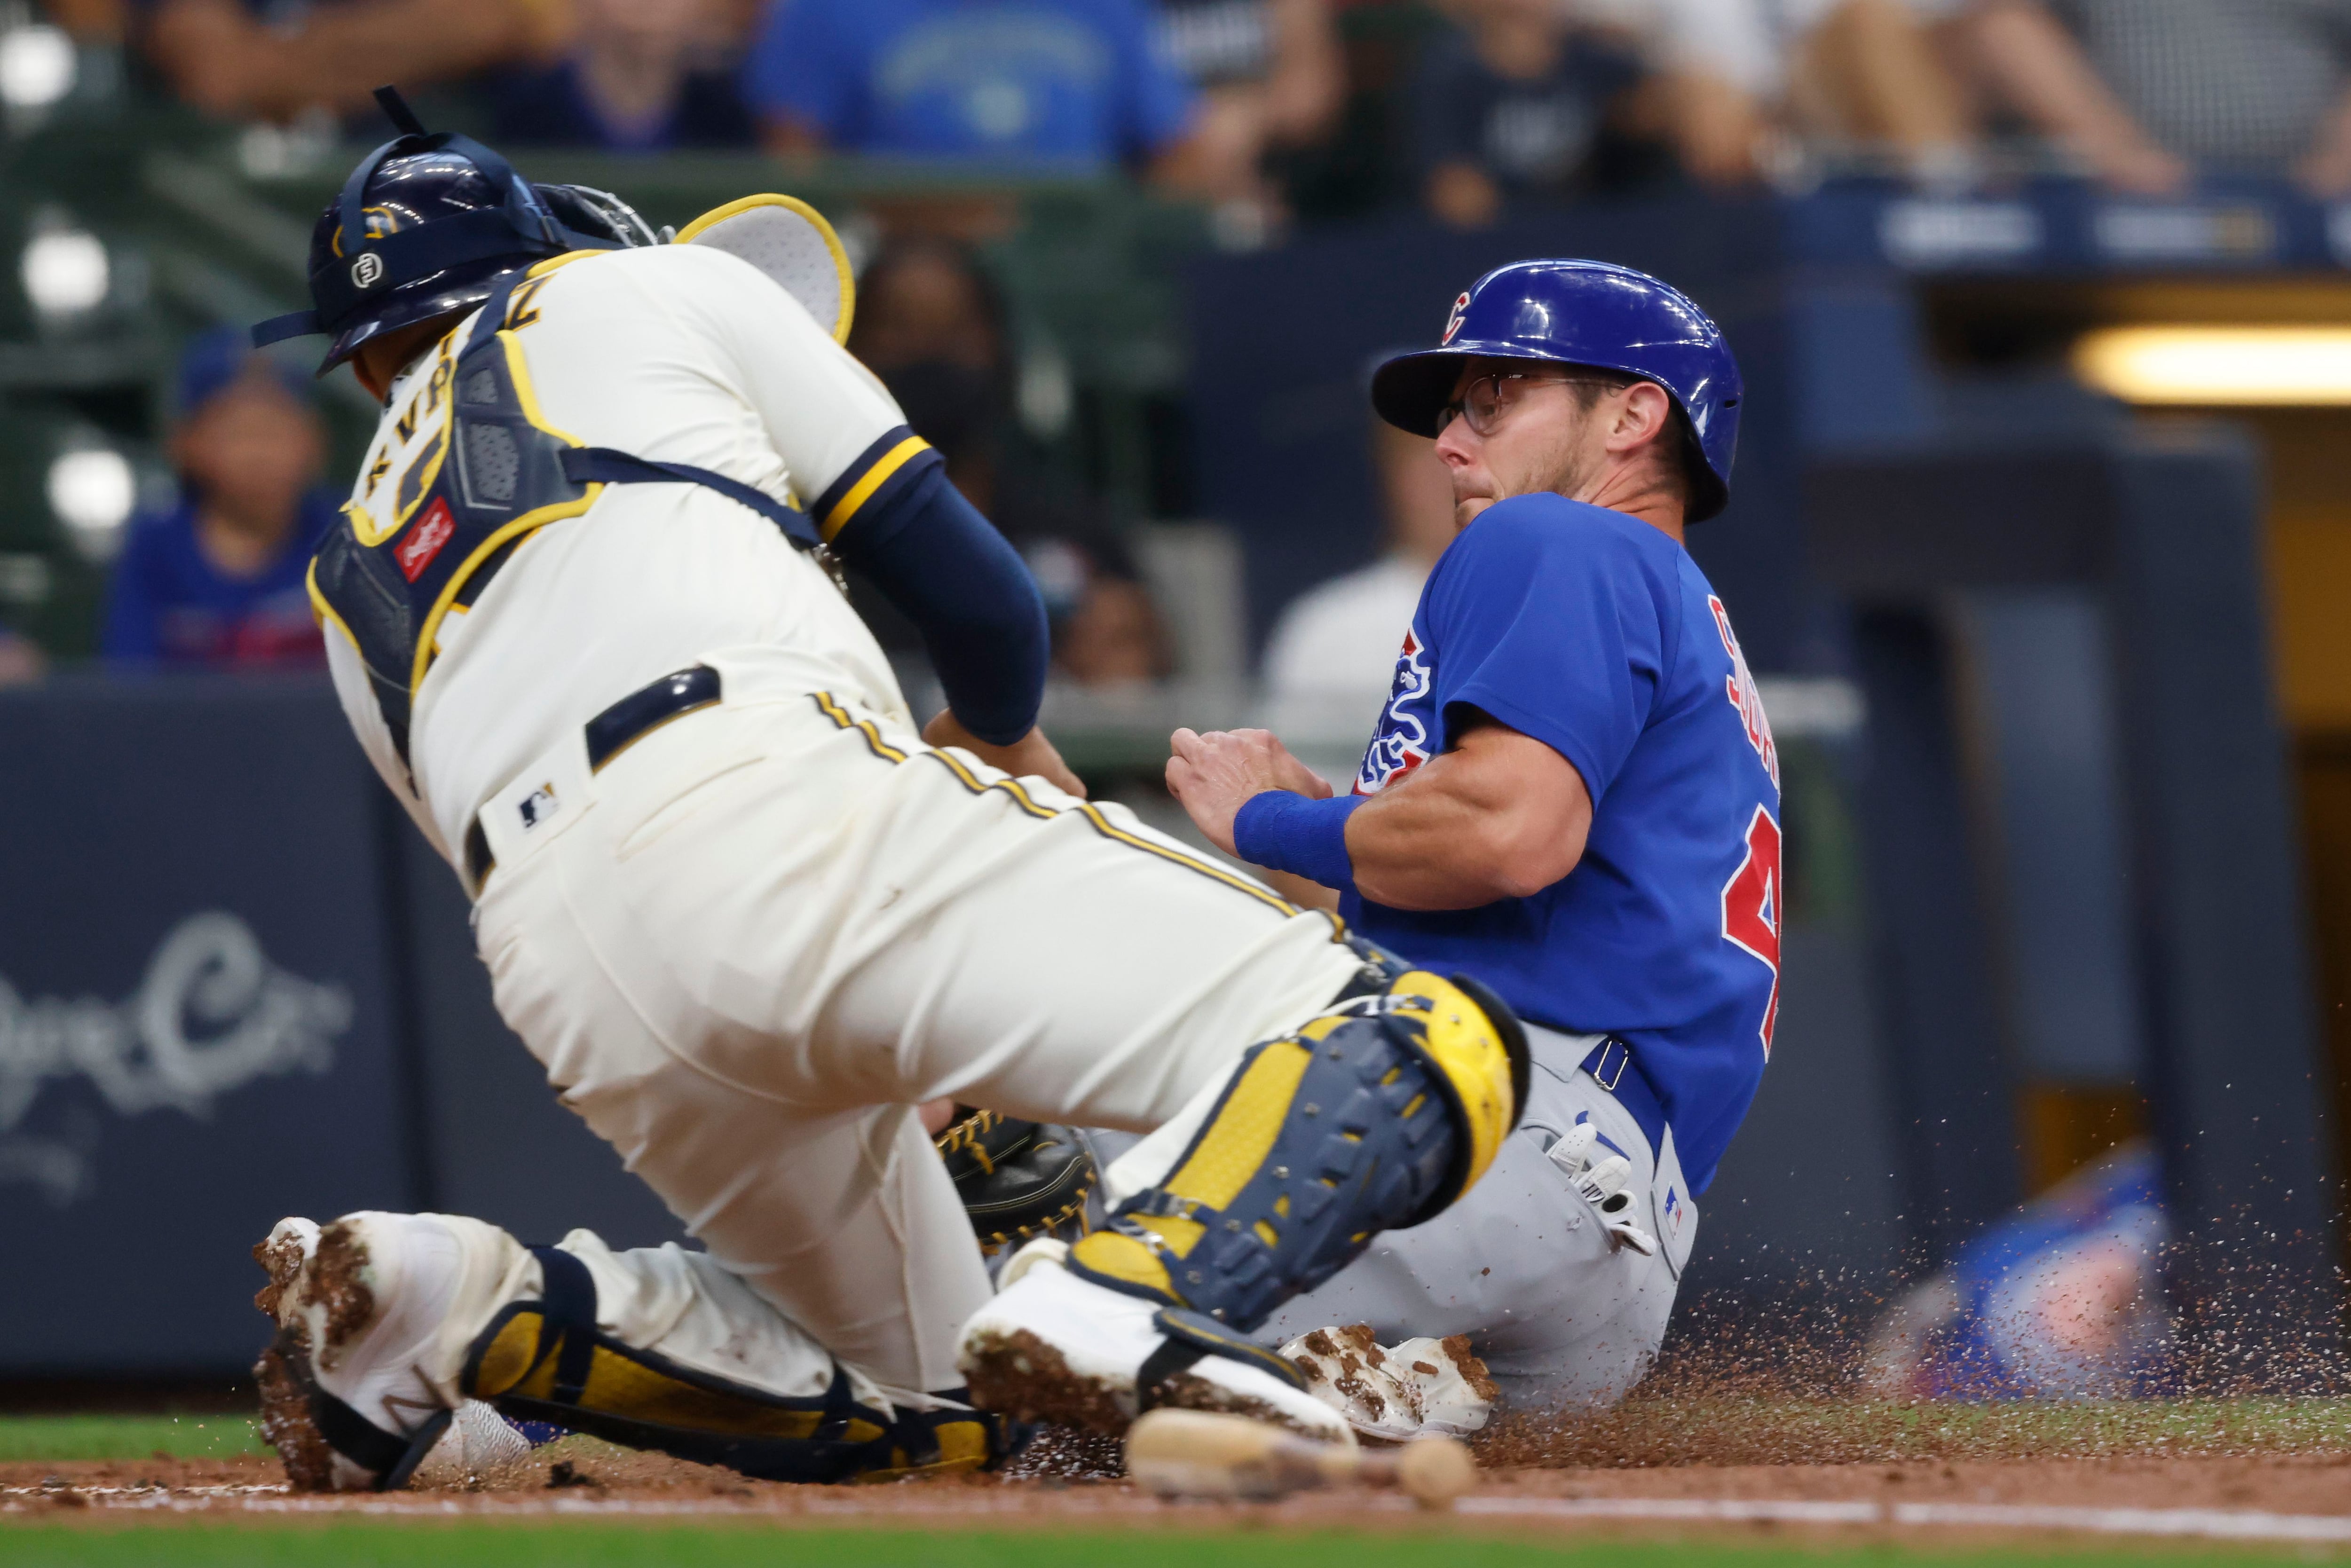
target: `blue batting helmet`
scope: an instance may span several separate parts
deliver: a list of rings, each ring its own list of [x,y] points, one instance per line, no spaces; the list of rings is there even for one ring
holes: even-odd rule
[[[320,375],[383,332],[480,304],[505,273],[571,250],[617,248],[656,242],[642,217],[615,197],[582,187],[532,184],[491,149],[456,133],[427,134],[395,89],[385,87],[375,95],[402,134],[362,160],[315,225],[308,263],[313,309],[271,319],[252,329],[256,345],[320,333],[332,338]]]
[[[1739,371],[1719,329],[1687,297],[1657,278],[1621,266],[1576,258],[1515,262],[1485,274],[1454,301],[1438,348],[1390,358],[1374,373],[1374,408],[1386,422],[1419,435],[1434,434],[1439,411],[1451,401],[1462,361],[1473,357],[1553,361],[1611,370],[1654,382],[1674,397],[1694,436],[1705,470],[1694,473],[1689,521],[1717,515],[1727,503],[1742,388]]]

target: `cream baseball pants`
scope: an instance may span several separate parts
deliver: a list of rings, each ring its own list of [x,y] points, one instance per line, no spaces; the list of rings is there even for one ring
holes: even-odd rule
[[[1253,881],[1198,858],[1114,806],[1096,806],[921,743],[907,718],[813,688],[808,666],[778,649],[711,653],[723,701],[656,727],[591,773],[576,733],[482,809],[495,862],[476,904],[476,936],[499,1008],[572,1108],[667,1205],[707,1257],[669,1248],[613,1253],[582,1232],[566,1240],[598,1279],[601,1327],[625,1343],[787,1397],[822,1393],[839,1359],[865,1396],[904,1404],[957,1385],[956,1336],[991,1289],[960,1203],[913,1109],[942,1096],[1031,1119],[1148,1131],[1213,1098],[1245,1050],[1323,1010],[1359,966],[1325,915],[1300,913]]]

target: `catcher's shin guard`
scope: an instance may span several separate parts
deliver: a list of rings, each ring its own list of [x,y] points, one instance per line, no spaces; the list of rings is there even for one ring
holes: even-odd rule
[[[517,1418],[549,1422],[627,1446],[727,1468],[758,1479],[801,1482],[832,1482],[977,1469],[1009,1452],[1011,1426],[999,1416],[968,1408],[890,1414],[858,1402],[846,1372],[836,1367],[831,1388],[822,1397],[789,1400],[682,1366],[656,1354],[628,1346],[598,1331],[595,1281],[584,1263],[557,1248],[534,1248],[545,1281],[542,1298],[507,1306],[475,1342],[461,1379],[466,1393]]]
[[[1376,1231],[1422,1223],[1444,1209],[1480,1177],[1514,1126],[1525,1097],[1529,1059],[1524,1033],[1510,1009],[1476,980],[1406,969],[1388,958],[1384,986],[1342,1001],[1293,1034],[1252,1048],[1199,1130],[1163,1182],[1118,1206],[1107,1228],[1078,1242],[1069,1257],[1072,1272],[1114,1290],[1165,1303],[1162,1331],[1206,1354],[1241,1354],[1241,1338],[1288,1298],[1316,1286],[1360,1254]]]

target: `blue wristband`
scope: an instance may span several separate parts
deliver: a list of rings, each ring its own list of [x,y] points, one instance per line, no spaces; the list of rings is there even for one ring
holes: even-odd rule
[[[1325,886],[1345,891],[1353,886],[1352,862],[1343,839],[1349,817],[1370,798],[1351,793],[1316,800],[1285,789],[1260,791],[1243,804],[1237,815],[1234,829],[1236,847],[1241,857],[1254,864],[1299,875]]]

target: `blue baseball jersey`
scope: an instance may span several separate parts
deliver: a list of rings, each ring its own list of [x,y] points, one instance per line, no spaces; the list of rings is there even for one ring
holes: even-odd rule
[[[1477,975],[1528,1019],[1572,1033],[1612,1033],[1625,1041],[1663,1103],[1682,1167],[1694,1191],[1704,1191],[1761,1077],[1776,1019],[1782,899],[1779,771],[1769,724],[1723,605],[1687,551],[1656,528],[1625,515],[1547,494],[1498,502],[1456,538],[1434,569],[1417,605],[1386,705],[1353,788],[1364,795],[1395,785],[1447,749],[1479,713],[1548,745],[1577,768],[1594,803],[1586,848],[1573,873],[1539,894],[1458,912],[1404,912],[1345,893],[1342,912],[1361,933],[1421,965]]]

